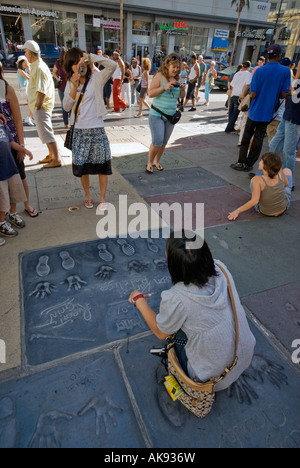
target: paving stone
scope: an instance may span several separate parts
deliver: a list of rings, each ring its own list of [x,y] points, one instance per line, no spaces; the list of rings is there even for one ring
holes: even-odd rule
[[[189,192],[195,190],[203,189],[226,186],[228,183],[219,177],[214,176],[214,175],[202,168],[181,168],[170,171],[156,171],[152,174],[145,173],[141,174],[124,174],[124,176],[128,181],[137,191],[142,197],[150,197],[154,193],[158,195],[169,194],[175,194],[179,192]]]
[[[300,251],[297,247],[299,242],[300,222],[296,219],[286,215],[277,218],[262,218],[244,222],[241,217],[236,221],[228,225],[205,229],[205,238],[213,253],[214,258],[224,261],[235,278],[238,290],[242,297],[300,280]],[[283,267],[283,264],[288,268]]]
[[[292,343],[300,338],[300,280],[280,287],[271,289],[260,293],[249,296],[243,299],[243,303],[248,307],[255,317],[276,336],[286,349],[292,354],[294,350],[292,347]]]
[[[227,218],[229,212],[246,203],[249,199],[249,194],[238,188],[230,185],[225,187],[213,188],[206,190],[201,190],[190,192],[184,192],[150,197],[146,197],[147,202],[154,210],[158,212],[155,206],[157,204],[161,206],[164,202],[171,206],[175,203],[180,205],[181,210],[174,210],[174,217],[169,218],[168,214],[161,213],[161,215],[167,223],[171,222],[173,229],[177,230],[179,226],[185,226],[185,228],[193,230],[197,229],[197,204],[204,204],[204,226],[207,227],[230,223]],[[260,218],[264,217],[253,209],[243,214],[243,220]]]
[[[147,152],[135,154],[126,155],[126,156],[113,157],[112,162],[112,167],[116,170],[121,174],[127,174],[145,173],[144,175],[149,176],[146,172],[146,168],[148,161],[148,150]],[[174,152],[166,150],[164,154],[163,158],[161,162],[165,169],[174,169],[179,168],[190,167],[195,166],[190,161]],[[136,177],[138,177],[140,181],[140,174]],[[154,169],[155,173],[157,171]]]

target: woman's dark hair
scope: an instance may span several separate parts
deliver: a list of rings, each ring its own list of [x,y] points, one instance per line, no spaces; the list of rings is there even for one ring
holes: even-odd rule
[[[194,284],[199,287],[203,287],[208,282],[210,277],[217,276],[217,273],[211,252],[205,240],[202,240],[195,232],[193,238],[187,237],[184,230],[180,233],[171,233],[166,246],[166,251],[169,270],[173,284],[183,282],[185,285]]]
[[[280,172],[282,166],[282,162],[281,157],[277,154],[273,152],[270,152],[266,153],[262,156],[263,166],[271,180],[272,179]]]
[[[17,67],[18,69],[22,69],[22,66],[24,62],[25,61],[27,60],[23,59],[19,61]]]
[[[73,47],[66,52],[64,60],[64,68],[67,75],[68,80],[72,77],[73,73],[72,66],[78,64],[84,53],[81,49],[77,47]],[[92,71],[90,67],[88,65],[87,70],[86,79],[90,78]]]

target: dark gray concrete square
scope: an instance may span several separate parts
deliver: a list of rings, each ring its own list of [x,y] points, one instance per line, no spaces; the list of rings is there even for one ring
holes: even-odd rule
[[[243,298],[243,302],[253,314],[266,327],[275,335],[288,351],[292,354],[294,350],[292,346],[293,341],[300,339],[300,281],[288,284]]]
[[[137,311],[128,301],[129,294],[136,289],[153,295],[149,300],[150,306],[157,308],[160,302],[160,293],[171,285],[165,257],[165,239],[125,239],[117,238],[87,242],[24,253],[21,258],[23,317],[23,358],[25,363],[33,366],[57,359],[146,331],[148,327]]]
[[[0,390],[0,448],[90,448],[105,447],[109,448],[120,447],[145,447],[144,440],[140,432],[119,368],[112,352],[105,351],[100,354],[96,354],[19,379],[1,383]]]
[[[136,190],[142,197],[148,197],[153,196],[153,194],[159,195],[168,194],[176,194],[180,192],[189,192],[191,191],[225,186],[229,184],[220,177],[216,176],[202,168],[196,167],[191,168],[181,168],[170,171],[166,170],[162,171],[156,171],[155,169],[153,174],[144,173],[124,174],[126,179]]]
[[[218,393],[211,413],[203,419],[198,419],[177,401],[173,402],[163,386],[164,377],[167,373],[157,357],[150,355],[149,350],[157,341],[152,337],[136,340],[120,351],[125,370],[140,410],[153,446],[157,448],[252,448],[298,447],[300,428],[299,414],[300,406],[299,391],[300,377],[274,349],[256,327],[252,326],[257,342],[254,358],[250,367],[230,389]]]
[[[243,221],[242,217],[228,225],[212,227],[205,230],[205,238],[213,253],[214,258],[222,260],[227,265],[235,280],[239,292],[242,297],[300,280],[300,251],[298,247],[299,242],[300,222],[291,216],[285,215],[278,218],[265,218],[248,221]]]

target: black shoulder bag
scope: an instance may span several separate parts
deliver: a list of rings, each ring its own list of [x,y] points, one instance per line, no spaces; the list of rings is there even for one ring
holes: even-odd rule
[[[168,115],[163,112],[157,108],[152,104],[151,107],[157,112],[164,116],[170,123],[174,125],[179,122],[179,121],[181,117],[181,113],[180,111],[176,111],[175,114],[172,115]]]
[[[74,130],[78,109],[81,102],[87,86],[89,79],[85,82],[79,97],[77,103],[74,113],[74,123],[67,132],[64,144],[65,145],[63,146],[72,151],[72,145]]]

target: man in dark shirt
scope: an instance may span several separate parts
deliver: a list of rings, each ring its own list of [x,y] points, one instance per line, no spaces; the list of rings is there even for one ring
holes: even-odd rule
[[[299,60],[297,75],[293,85],[292,94],[287,104],[283,119],[278,128],[276,134],[270,143],[270,149],[272,152],[283,153],[283,167],[291,169],[293,176],[293,189],[295,185],[295,171],[297,147],[299,137],[300,123],[300,62]]]

